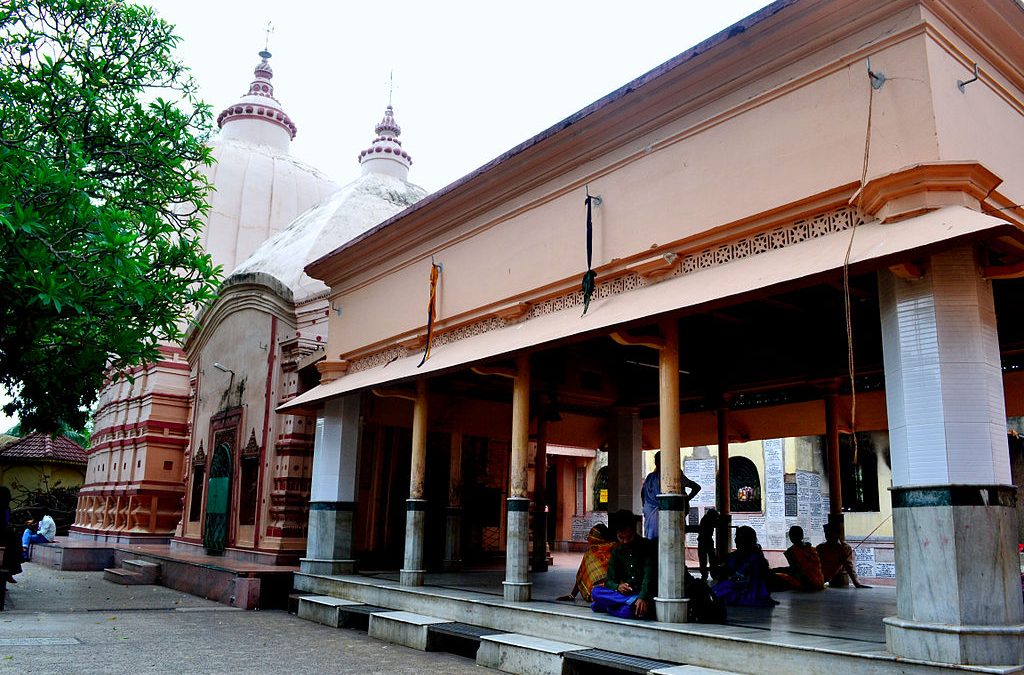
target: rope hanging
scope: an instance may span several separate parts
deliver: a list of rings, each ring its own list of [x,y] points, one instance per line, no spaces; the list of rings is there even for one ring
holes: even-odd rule
[[[591,196],[588,187],[585,201],[586,209],[586,240],[587,262],[587,270],[583,276],[582,282],[583,304],[583,316],[587,313],[592,296],[596,286],[596,273],[592,268],[593,233],[592,212],[592,203],[595,199],[599,200],[599,197]]]
[[[417,368],[421,367],[425,362],[429,358],[432,344],[433,331],[436,314],[436,288],[439,276],[442,266],[433,262],[432,259],[429,286],[429,298],[427,312],[427,326],[426,341],[423,356]]]

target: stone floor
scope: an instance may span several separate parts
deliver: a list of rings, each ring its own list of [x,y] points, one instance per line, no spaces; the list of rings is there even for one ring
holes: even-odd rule
[[[360,631],[335,629],[314,624],[282,611],[242,611],[160,586],[120,586],[103,580],[101,572],[61,571],[28,562],[16,585],[10,587],[7,611],[0,613],[0,672],[77,674],[82,673],[230,673],[298,675],[304,673],[368,673],[454,675],[489,672],[475,665],[472,660],[443,653],[423,652],[375,640]]]
[[[867,589],[847,588],[827,589],[818,593],[783,592],[773,595],[781,603],[773,608],[729,607],[728,625],[767,633],[787,634],[802,643],[813,642],[819,637],[823,644],[838,638],[863,642],[866,650],[884,649],[885,635],[882,617],[896,615],[896,596],[894,587],[874,587]],[[547,572],[530,574],[530,580],[533,584],[532,597],[534,601],[552,601],[570,591],[574,584],[576,572],[582,553],[554,553],[554,564]],[[503,594],[501,583],[504,577],[504,568],[495,566],[487,569],[450,573],[428,573],[426,586],[476,592],[499,597]],[[362,576],[398,581],[398,572],[367,572]],[[575,603],[565,602],[559,605],[587,610],[586,604],[578,598]]]

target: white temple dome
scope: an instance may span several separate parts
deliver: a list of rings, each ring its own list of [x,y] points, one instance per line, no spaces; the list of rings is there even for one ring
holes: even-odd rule
[[[232,272],[231,277],[264,273],[278,280],[291,290],[296,303],[329,291],[325,284],[306,275],[303,269],[307,264],[347,242],[422,199],[427,194],[424,189],[405,180],[411,160],[403,151],[405,159],[398,172],[394,161],[362,161],[363,172],[360,177],[338,190],[322,203],[304,213],[277,235],[267,241],[251,256]],[[385,122],[389,120],[394,128],[386,142],[393,143],[400,131],[394,121],[392,108],[388,106]],[[382,135],[378,124],[376,143],[380,142]],[[385,154],[395,157],[394,151]]]
[[[228,107],[217,117],[221,133],[210,142],[214,164],[203,169],[214,188],[208,198],[210,206],[203,234],[203,246],[226,272],[232,270],[268,239],[282,230],[300,214],[322,201],[338,189],[338,185],[323,173],[289,155],[289,147],[296,128],[273,95],[272,74],[268,61],[269,52],[263,51],[248,93],[239,102]]]

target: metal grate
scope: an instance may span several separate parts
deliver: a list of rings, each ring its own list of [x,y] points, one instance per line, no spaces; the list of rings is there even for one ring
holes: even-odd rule
[[[601,667],[601,672],[612,673],[637,673],[645,675],[652,670],[668,667],[676,664],[598,649],[588,649],[564,653],[564,659],[568,665],[583,664]]]
[[[501,634],[506,631],[501,631],[472,625],[463,623],[453,622],[455,623],[447,623],[433,624],[428,627],[428,632],[442,635],[473,639],[478,639],[487,635]]]

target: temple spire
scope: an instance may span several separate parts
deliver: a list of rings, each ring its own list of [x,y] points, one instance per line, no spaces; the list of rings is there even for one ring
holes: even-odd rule
[[[384,117],[375,127],[376,136],[369,147],[360,152],[358,157],[363,169],[363,173],[382,173],[394,176],[403,180],[407,179],[409,169],[412,163],[412,158],[401,146],[401,142],[398,138],[401,133],[401,128],[395,120],[393,108],[390,102],[385,110]]]
[[[235,138],[258,144],[267,145],[286,151],[297,130],[296,126],[285,112],[275,96],[272,82],[273,72],[269,62],[272,55],[266,48],[259,52],[260,60],[254,70],[254,78],[250,84],[248,91],[239,101],[223,110],[216,120],[224,137]],[[268,24],[267,43],[272,29]]]

